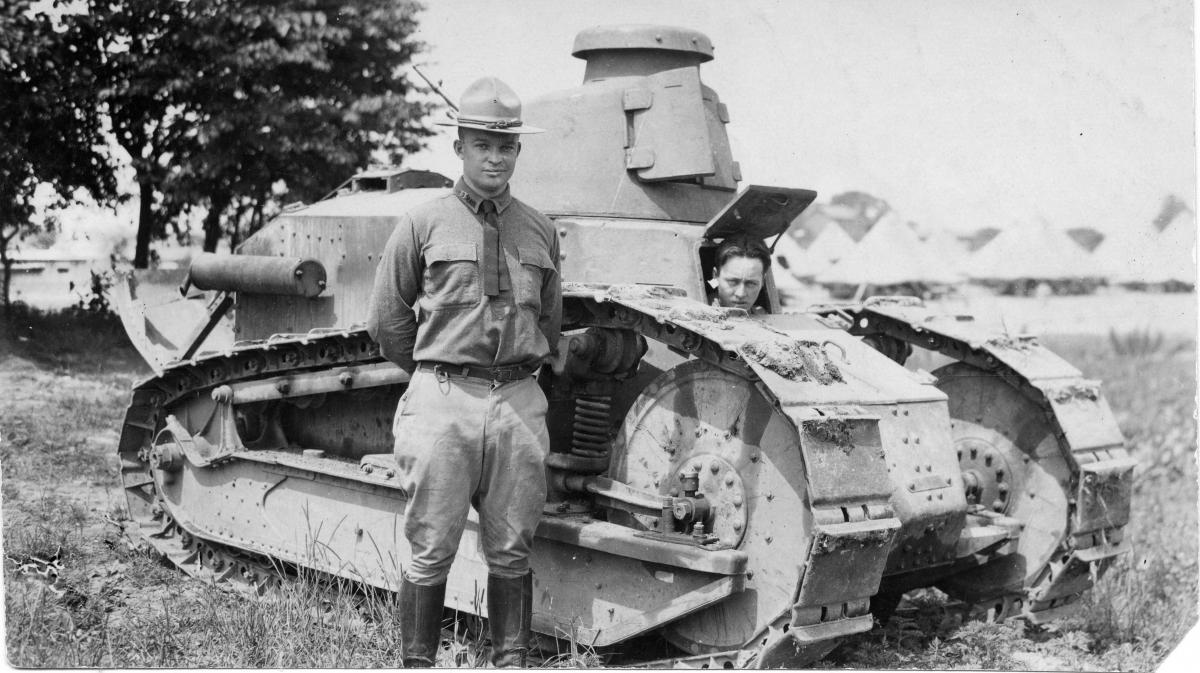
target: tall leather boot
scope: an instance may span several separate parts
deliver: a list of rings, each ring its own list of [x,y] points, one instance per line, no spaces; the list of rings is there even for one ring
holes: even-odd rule
[[[416,585],[403,576],[400,591],[400,603],[401,655],[403,668],[430,668],[434,667],[440,642],[441,622],[446,588],[446,583],[432,586]]]
[[[532,588],[532,572],[516,578],[504,578],[489,574],[488,578],[487,597],[489,622],[492,644],[492,664],[498,668],[525,668],[528,652],[531,644]]]

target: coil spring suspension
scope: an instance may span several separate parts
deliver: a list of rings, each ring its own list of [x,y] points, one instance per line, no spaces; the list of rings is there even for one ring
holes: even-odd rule
[[[576,456],[592,458],[604,458],[609,454],[610,434],[610,423],[612,404],[612,397],[607,395],[578,395],[575,401],[575,405],[571,453]]]

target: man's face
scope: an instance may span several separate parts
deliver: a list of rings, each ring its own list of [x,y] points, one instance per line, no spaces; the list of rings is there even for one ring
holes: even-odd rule
[[[763,264],[759,259],[735,256],[728,259],[718,271],[716,279],[719,304],[724,307],[742,308],[748,311],[752,308],[763,286]]]
[[[517,134],[498,133],[473,129],[461,129],[460,139],[454,142],[455,153],[463,162],[463,174],[465,181],[483,197],[496,197],[503,192],[514,170],[520,150],[520,145]]]

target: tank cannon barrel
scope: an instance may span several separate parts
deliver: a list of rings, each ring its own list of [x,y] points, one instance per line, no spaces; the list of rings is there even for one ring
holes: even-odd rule
[[[187,277],[181,290],[185,293],[190,286],[205,290],[233,291],[256,294],[315,297],[321,294],[326,288],[326,270],[319,261],[309,258],[287,257],[276,257],[261,255],[220,255],[209,253],[203,253],[192,261]]]

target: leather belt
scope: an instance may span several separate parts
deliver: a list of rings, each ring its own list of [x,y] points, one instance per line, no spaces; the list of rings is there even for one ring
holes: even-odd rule
[[[523,364],[492,367],[484,367],[428,361],[424,361],[417,364],[417,369],[451,377],[462,377],[502,383],[517,381],[527,378],[539,369],[540,365]]]

